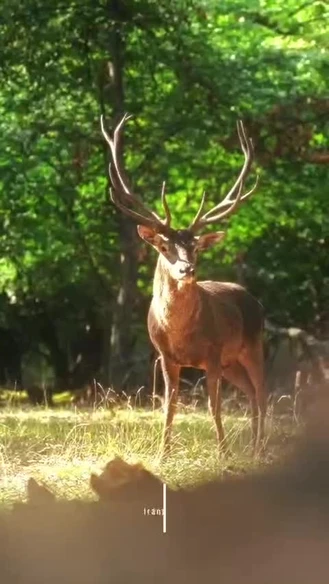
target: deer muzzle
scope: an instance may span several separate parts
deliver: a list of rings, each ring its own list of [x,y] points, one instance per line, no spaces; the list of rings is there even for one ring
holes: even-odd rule
[[[194,278],[195,274],[195,269],[194,265],[186,263],[185,263],[180,266],[178,271],[180,280],[181,279],[189,279]]]

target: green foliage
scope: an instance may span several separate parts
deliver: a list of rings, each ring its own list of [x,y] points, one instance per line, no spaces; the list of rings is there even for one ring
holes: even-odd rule
[[[224,246],[204,259],[200,272],[208,277],[234,277],[237,258],[245,264],[244,276],[250,288],[263,300],[268,314],[283,324],[297,324],[323,333],[328,305],[329,241],[328,193],[329,127],[328,119],[329,33],[324,24],[329,15],[327,1],[270,0],[174,1],[165,0],[60,2],[3,0],[0,48],[2,57],[2,82],[0,90],[0,288],[18,314],[56,313],[56,327],[60,329],[69,318],[75,336],[78,324],[86,325],[89,307],[101,328],[106,311],[114,309],[114,292],[120,285],[118,225],[116,213],[107,196],[107,153],[99,129],[99,114],[104,111],[110,119],[123,107],[135,116],[126,131],[126,162],[137,189],[160,212],[160,185],[165,179],[176,226],[187,226],[198,206],[203,188],[207,191],[209,206],[227,191],[242,165],[234,127],[238,116],[244,118],[255,143],[257,169],[261,174],[259,193],[231,220]],[[113,76],[113,62],[119,43],[123,62],[124,103],[118,103]],[[149,294],[152,268],[141,264],[139,287],[141,294]],[[136,303],[135,322],[143,320],[144,303]]]

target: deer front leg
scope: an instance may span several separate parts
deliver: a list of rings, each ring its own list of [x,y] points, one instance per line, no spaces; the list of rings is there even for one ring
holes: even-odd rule
[[[180,366],[177,365],[162,356],[161,359],[163,373],[165,385],[165,421],[162,442],[162,455],[167,455],[170,450],[170,446],[171,428],[177,405],[177,401],[179,385]]]
[[[224,432],[221,419],[221,371],[216,368],[207,370],[206,375],[207,382],[208,400],[209,408],[213,417],[215,424],[218,443],[220,451],[226,450]]]

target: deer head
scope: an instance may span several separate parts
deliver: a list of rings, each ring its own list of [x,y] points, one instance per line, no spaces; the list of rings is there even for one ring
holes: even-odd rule
[[[137,229],[140,237],[156,249],[172,278],[179,281],[189,282],[195,280],[195,269],[198,252],[205,250],[222,240],[225,235],[223,231],[197,235],[197,232],[208,226],[216,223],[235,212],[240,204],[250,197],[257,187],[258,177],[255,184],[251,190],[244,192],[245,182],[251,168],[253,157],[253,150],[252,141],[246,134],[242,121],[237,121],[237,129],[240,143],[244,156],[244,163],[236,182],[224,199],[208,212],[204,213],[205,193],[203,195],[199,209],[194,219],[188,229],[176,230],[171,227],[171,214],[166,198],[164,182],[161,197],[166,218],[162,219],[154,212],[147,208],[138,195],[134,193],[128,185],[125,171],[121,164],[118,150],[120,143],[123,126],[130,117],[125,114],[115,129],[111,138],[104,127],[103,116],[101,118],[101,127],[103,135],[111,150],[112,162],[109,166],[109,173],[113,188],[110,192],[112,201],[122,212],[135,220],[138,224]]]

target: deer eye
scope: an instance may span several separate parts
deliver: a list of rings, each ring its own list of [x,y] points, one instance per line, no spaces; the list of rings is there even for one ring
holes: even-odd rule
[[[162,243],[159,247],[159,250],[163,253],[167,253],[168,251],[168,247],[167,245]]]

